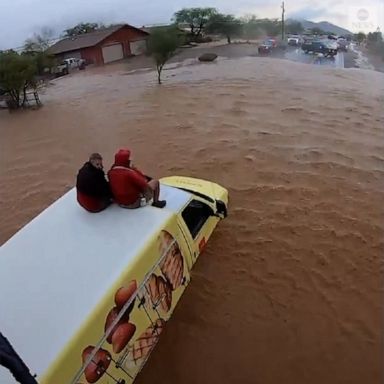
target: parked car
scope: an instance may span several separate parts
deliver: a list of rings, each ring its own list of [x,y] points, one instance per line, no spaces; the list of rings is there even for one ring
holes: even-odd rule
[[[338,39],[337,42],[338,50],[341,51],[347,52],[348,50],[349,42],[345,39]]]
[[[268,54],[275,48],[274,43],[274,42],[270,40],[265,40],[258,48],[258,53],[261,54]]]
[[[314,53],[322,53],[324,56],[329,57],[334,57],[337,53],[338,52],[337,45],[332,44],[325,41],[314,41],[310,42],[305,42],[302,46],[302,50],[307,54],[311,52]]]
[[[63,62],[67,64],[69,71],[70,71],[73,69],[77,69],[81,70],[85,69],[85,60],[76,58],[68,58],[63,60]]]
[[[302,39],[301,37],[296,35],[292,35],[287,38],[287,42],[289,46],[298,46],[302,44]]]
[[[82,70],[85,69],[86,64],[85,60],[76,58],[68,58],[63,60],[60,64],[53,68],[52,73],[57,77],[68,75],[70,72],[76,69]]]
[[[273,48],[276,48],[278,45],[276,38],[269,38],[265,40],[270,41],[268,42],[272,43]]]
[[[69,74],[69,70],[68,65],[66,62],[61,62],[60,64],[52,68],[52,74],[56,76],[54,77],[59,77],[64,76]]]

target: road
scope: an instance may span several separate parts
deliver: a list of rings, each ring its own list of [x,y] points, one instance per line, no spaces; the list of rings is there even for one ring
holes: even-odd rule
[[[333,58],[324,57],[322,54],[306,54],[299,48],[290,48],[284,53],[284,58],[293,61],[305,63],[310,64],[328,66],[338,68],[343,68],[352,66],[354,65],[346,65],[346,60],[344,52],[340,52]]]

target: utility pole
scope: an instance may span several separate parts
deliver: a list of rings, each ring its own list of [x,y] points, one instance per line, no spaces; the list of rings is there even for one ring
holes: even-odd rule
[[[285,2],[283,1],[281,6],[282,10],[282,40],[284,43],[285,37]]]

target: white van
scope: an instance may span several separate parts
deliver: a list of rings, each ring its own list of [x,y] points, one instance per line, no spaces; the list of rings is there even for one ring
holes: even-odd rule
[[[88,213],[77,204],[75,190],[70,191],[34,219],[0,248],[0,329],[40,384],[131,383],[147,360],[181,296],[191,279],[190,271],[219,221],[227,215],[228,192],[219,185],[207,181],[183,177],[169,177],[161,180],[161,198],[168,201],[164,210],[148,206],[134,210],[126,210],[115,205],[98,214]],[[10,373],[0,366],[0,384],[15,384]]]

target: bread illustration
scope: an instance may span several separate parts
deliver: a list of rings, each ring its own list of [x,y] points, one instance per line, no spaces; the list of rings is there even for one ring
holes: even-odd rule
[[[146,290],[151,302],[154,308],[158,308],[164,312],[168,312],[172,305],[172,292],[170,284],[166,281],[163,277],[152,274],[149,279],[146,285]]]
[[[161,255],[165,255],[163,254],[166,253],[164,258],[160,264],[161,271],[171,286],[172,290],[176,289],[181,285],[183,280],[184,266],[184,261],[179,247],[176,241],[172,244],[174,240],[171,234],[163,230],[159,236],[160,243],[159,248]]]
[[[146,330],[130,347],[128,355],[126,362],[126,367],[129,368],[140,366],[145,362],[149,355],[152,350],[158,341],[160,335],[164,329],[165,321],[161,319],[157,319],[156,322],[146,329]]]
[[[85,367],[84,374],[86,379],[88,383],[96,383],[104,374],[107,370],[109,366],[112,359],[110,354],[107,350],[99,349],[94,356],[89,364]],[[94,346],[88,346],[83,350],[82,355],[82,361],[84,365],[89,357],[93,352],[95,348]]]

